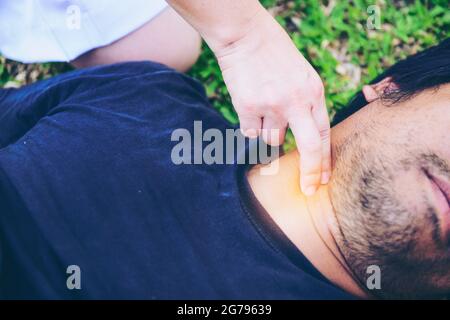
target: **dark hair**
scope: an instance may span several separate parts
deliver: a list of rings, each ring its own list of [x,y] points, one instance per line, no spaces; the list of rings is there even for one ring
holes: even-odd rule
[[[381,98],[391,103],[402,101],[408,99],[426,89],[435,88],[442,84],[450,82],[450,38],[447,38],[437,45],[429,48],[396,63],[389,68],[370,82],[370,84],[374,84],[390,76],[398,89],[390,92],[386,92]],[[368,103],[361,91],[354,96],[346,107],[338,111],[334,117],[333,121],[333,125],[337,124],[358,111]]]

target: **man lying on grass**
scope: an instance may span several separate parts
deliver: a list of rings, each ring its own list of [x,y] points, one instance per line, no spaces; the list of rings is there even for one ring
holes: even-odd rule
[[[330,185],[322,187],[314,197],[305,199],[298,187],[298,152],[290,152],[268,164],[175,164],[172,158],[176,142],[171,139],[174,131],[181,128],[193,131],[195,121],[201,121],[204,130],[217,129],[222,132],[231,127],[209,104],[200,85],[182,74],[153,63],[128,63],[75,71],[16,90],[0,90],[0,237],[1,252],[0,291],[3,298],[43,298],[246,299],[440,298],[448,296],[450,289],[450,63],[450,39],[398,63],[365,88],[335,120],[340,123],[332,128],[333,176]],[[262,175],[264,168],[275,163],[277,171]],[[252,149],[250,142],[245,150],[236,150],[236,158]]]

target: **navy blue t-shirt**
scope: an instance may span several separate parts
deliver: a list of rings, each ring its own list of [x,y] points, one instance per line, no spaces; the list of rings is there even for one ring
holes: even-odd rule
[[[171,133],[179,127],[193,131],[194,121],[202,120],[203,129],[216,128],[222,131],[231,127],[209,104],[201,85],[188,77],[158,64],[150,63],[127,63],[75,71],[19,89],[0,90],[0,243],[1,249],[0,294],[2,298],[64,298],[215,299],[342,299],[351,297],[324,278],[286,237],[254,198],[245,176],[247,166],[234,164],[175,165],[171,159],[172,149],[177,142],[171,141]],[[69,290],[66,282],[71,273],[66,270],[71,265],[79,266],[81,289]]]

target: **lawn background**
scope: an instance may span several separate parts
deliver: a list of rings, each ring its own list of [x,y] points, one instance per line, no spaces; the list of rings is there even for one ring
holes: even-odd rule
[[[354,0],[350,1],[338,0],[319,1],[315,0],[262,0],[263,5],[275,16],[277,20],[288,32],[296,45],[305,57],[311,62],[323,79],[326,91],[327,104],[331,117],[336,111],[345,106],[348,100],[360,89],[361,85],[368,82],[384,69],[400,59],[437,43],[450,36],[450,0],[378,1]],[[212,105],[219,110],[226,119],[233,123],[237,123],[238,119],[234,111],[217,63],[208,47],[204,45],[201,57],[189,73],[204,84]],[[69,65],[62,63],[31,64],[25,65],[0,57],[0,87],[17,87],[72,69]],[[370,30],[367,26],[367,21],[372,13],[367,10],[372,5],[377,5],[380,13],[380,28]],[[289,132],[285,148],[290,149],[295,145],[292,136]]]

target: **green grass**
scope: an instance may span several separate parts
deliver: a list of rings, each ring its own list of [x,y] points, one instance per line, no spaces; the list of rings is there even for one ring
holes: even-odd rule
[[[361,85],[368,82],[384,69],[400,59],[439,42],[450,35],[450,12],[448,0],[412,1],[377,1],[355,0],[351,1],[337,0],[320,1],[314,0],[297,0],[287,1],[265,0],[261,1],[276,17],[280,24],[284,26],[301,52],[314,66],[324,81],[328,106],[331,116],[346,104],[352,95],[360,89]],[[226,119],[233,123],[237,123],[238,119],[234,111],[217,63],[211,51],[205,45],[200,59],[190,72],[192,76],[200,80],[205,86],[212,105],[220,111]],[[23,65],[0,58],[0,86],[19,86],[71,69],[66,64]],[[367,29],[368,5],[377,4],[380,9],[381,29],[372,30]],[[287,147],[293,147],[292,135],[288,134]]]

